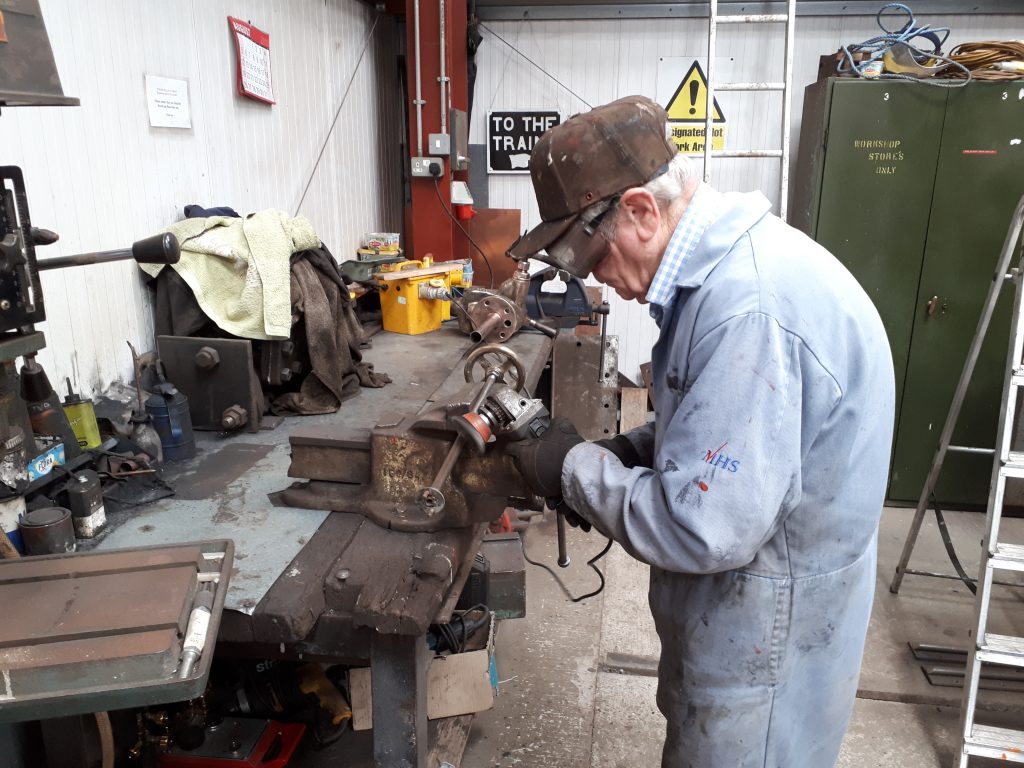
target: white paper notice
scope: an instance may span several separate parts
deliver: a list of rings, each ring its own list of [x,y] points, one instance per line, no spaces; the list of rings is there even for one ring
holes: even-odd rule
[[[187,81],[146,75],[146,91],[150,125],[154,127],[191,128],[190,112]]]

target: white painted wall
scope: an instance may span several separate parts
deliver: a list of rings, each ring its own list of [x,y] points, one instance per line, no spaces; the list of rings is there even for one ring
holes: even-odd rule
[[[275,207],[293,213],[377,13],[359,0],[42,0],[41,4],[65,93],[81,98],[81,107],[4,109],[0,122],[0,163],[20,165],[25,174],[33,223],[60,232],[61,242],[40,251],[42,257],[123,247],[181,217],[184,204],[229,205],[241,213]],[[400,142],[401,101],[395,61],[401,43],[393,19],[381,16],[302,210],[338,259],[352,253],[362,232],[401,227]],[[69,375],[76,386],[90,393],[131,372],[127,338],[144,350],[153,346],[151,306],[138,269],[132,262],[48,272],[42,277],[48,320],[42,326],[50,346],[39,356],[55,385]],[[230,14],[269,32],[276,106],[270,107],[236,95],[234,45],[226,18]],[[189,80],[192,123],[190,130],[149,127],[143,82],[146,74]]]
[[[486,22],[488,26],[588,102],[595,106],[633,93],[657,99],[665,84],[658,84],[659,60],[669,57],[705,57],[707,48],[707,20],[695,19],[658,19]],[[479,69],[470,141],[486,143],[486,113],[491,110],[522,109],[558,109],[564,118],[587,109],[586,105],[483,29],[484,41],[477,54]],[[819,55],[835,51],[842,44],[862,41],[879,33],[872,17],[800,17],[797,21],[791,147],[796,158],[804,88],[816,79]],[[722,65],[714,77],[720,82],[735,80],[782,80],[784,40],[781,26],[744,24],[719,27],[718,60]],[[724,93],[716,96],[729,122],[728,141],[730,148],[779,148],[781,141],[781,96],[765,94]],[[647,362],[658,331],[644,306],[622,300],[607,290],[612,307],[608,330],[620,336],[620,370],[630,377],[637,378],[640,363]],[[780,161],[773,159],[740,160],[725,159],[712,161],[712,184],[723,190],[763,190],[777,205]],[[966,40],[1024,38],[1024,15],[970,16],[924,17],[918,22],[953,28],[947,48]],[[492,175],[489,179],[490,207],[523,209],[523,227],[533,227],[540,221],[529,176]]]

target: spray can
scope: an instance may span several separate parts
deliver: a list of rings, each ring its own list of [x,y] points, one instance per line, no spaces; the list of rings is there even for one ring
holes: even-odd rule
[[[102,443],[92,401],[82,397],[73,391],[69,377],[66,380],[68,393],[63,402],[63,408],[77,439],[80,448],[86,450],[98,447]]]
[[[66,489],[76,537],[86,539],[95,537],[106,523],[101,484],[98,474],[94,471],[86,469],[78,473],[68,481]]]

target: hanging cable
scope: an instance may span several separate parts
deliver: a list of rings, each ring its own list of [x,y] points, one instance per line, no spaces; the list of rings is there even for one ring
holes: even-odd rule
[[[976,594],[977,590],[975,580],[971,578],[961,564],[956,552],[942,512],[933,494],[930,499],[934,512],[941,539],[946,552],[955,571],[960,579],[972,594]]]
[[[442,207],[451,220],[455,223],[467,239],[480,254],[484,261],[489,273],[489,287],[494,289],[494,273],[488,257],[450,210],[441,195],[439,187],[439,177],[433,176],[435,192]]]
[[[297,217],[326,150],[328,144],[337,124],[339,117],[344,106],[355,78],[358,73],[369,43],[380,19],[380,14],[375,19],[367,36],[339,104],[328,132],[321,147],[313,168],[307,180],[298,204],[295,211]]]
[[[600,582],[597,589],[579,596],[573,596],[559,576],[551,567],[544,563],[531,559],[527,553],[525,539],[527,531],[523,531],[520,538],[523,556],[527,562],[548,572],[552,577],[569,600],[573,603],[577,603],[601,593],[605,586],[605,577],[601,570],[595,564],[610,551],[613,541],[609,537],[603,549],[585,563],[598,575]]]
[[[941,47],[949,37],[950,29],[946,27],[919,26],[910,8],[901,2],[890,2],[882,6],[876,15],[876,22],[883,33],[860,43],[841,46],[842,57],[837,67],[838,74],[851,73],[862,78],[912,81],[939,87],[954,88],[964,87],[972,78],[971,71],[961,63],[941,53]],[[870,67],[876,67],[890,49],[897,43],[905,44],[917,62],[933,59],[954,69],[965,79],[952,82],[946,82],[932,78],[923,78],[901,73],[871,71]],[[899,11],[907,21],[898,29],[887,27],[885,19],[892,19],[893,15],[885,16],[886,11]],[[921,37],[931,44],[931,50],[924,50],[911,42]],[[867,59],[858,63],[854,54],[867,54]]]
[[[555,77],[541,66],[527,56],[521,51],[503,38],[484,23],[480,21],[480,26],[497,39],[561,87],[589,108],[592,110],[593,106],[574,91]]]

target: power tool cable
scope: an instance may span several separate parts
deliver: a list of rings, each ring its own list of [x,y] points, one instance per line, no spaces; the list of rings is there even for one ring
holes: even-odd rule
[[[521,534],[521,545],[524,558],[527,562],[548,572],[558,585],[562,591],[571,602],[577,603],[601,593],[605,587],[605,578],[603,573],[595,564],[606,555],[610,550],[613,542],[611,538],[607,539],[606,545],[593,557],[588,560],[586,564],[598,575],[600,583],[597,589],[579,596],[573,596],[569,589],[555,571],[546,564],[532,559],[527,553],[525,537],[526,531]]]

